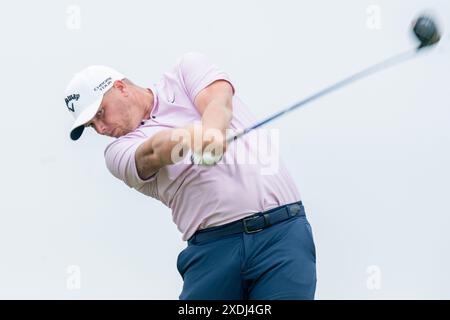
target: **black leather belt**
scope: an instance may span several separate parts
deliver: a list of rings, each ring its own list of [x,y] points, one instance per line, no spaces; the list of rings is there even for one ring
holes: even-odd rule
[[[188,241],[190,243],[211,240],[223,237],[228,235],[245,232],[245,233],[249,234],[258,232],[270,226],[293,217],[305,215],[305,211],[301,201],[277,207],[264,212],[260,212],[245,218],[223,225],[200,230],[195,233]]]

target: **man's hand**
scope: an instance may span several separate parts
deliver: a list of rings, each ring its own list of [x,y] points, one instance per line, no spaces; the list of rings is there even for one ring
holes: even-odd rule
[[[192,151],[191,163],[199,165],[208,165],[206,166],[214,165],[221,160],[227,148],[225,136],[220,129],[210,128],[205,130],[203,124],[198,122],[187,127],[191,140],[190,146]]]

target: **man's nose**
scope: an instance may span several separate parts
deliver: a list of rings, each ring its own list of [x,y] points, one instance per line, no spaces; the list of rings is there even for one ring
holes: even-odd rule
[[[106,131],[106,126],[102,123],[99,121],[95,121],[93,122],[94,126],[95,129],[98,134],[105,135]]]

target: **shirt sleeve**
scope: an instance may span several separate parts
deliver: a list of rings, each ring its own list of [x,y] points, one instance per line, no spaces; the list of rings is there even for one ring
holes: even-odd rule
[[[157,172],[147,179],[141,179],[137,171],[135,159],[135,153],[140,144],[147,140],[143,138],[141,139],[118,139],[106,147],[104,154],[107,168],[111,173],[113,175],[127,184],[130,188],[139,189],[146,183],[151,181],[156,178],[158,172]]]
[[[209,58],[206,55],[199,52],[190,52],[183,55],[179,60],[177,64],[188,95],[191,101],[194,102],[195,98],[201,90],[205,88],[212,83],[218,80],[225,80],[231,84],[234,94],[235,90],[234,86],[229,77],[228,74],[221,70],[218,66],[211,62]]]

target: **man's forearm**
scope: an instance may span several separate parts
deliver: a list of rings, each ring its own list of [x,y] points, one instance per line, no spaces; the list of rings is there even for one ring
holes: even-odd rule
[[[186,154],[190,147],[190,130],[187,126],[186,128],[179,128],[163,130],[157,133],[140,145],[136,152],[135,157],[137,169],[140,177],[144,179],[162,167],[180,161]]]
[[[232,117],[232,110],[231,101],[221,100],[211,101],[204,111],[202,117],[202,130],[203,134],[202,141],[202,149],[205,150],[205,147],[209,152],[213,149],[217,152],[223,153],[227,150],[226,141],[226,131],[229,127]]]
[[[226,130],[229,126],[230,122],[232,118],[232,113],[231,106],[228,106],[226,102],[218,101],[213,101],[208,105],[203,113],[202,117],[202,121],[203,131],[205,133],[210,129],[217,129],[224,135],[226,134]]]
[[[190,147],[189,132],[188,128],[176,128],[174,129],[164,130],[154,135],[151,143],[152,143],[153,148],[158,157],[160,161],[161,166],[163,166],[175,163],[181,160],[185,155],[182,151],[186,152]]]

